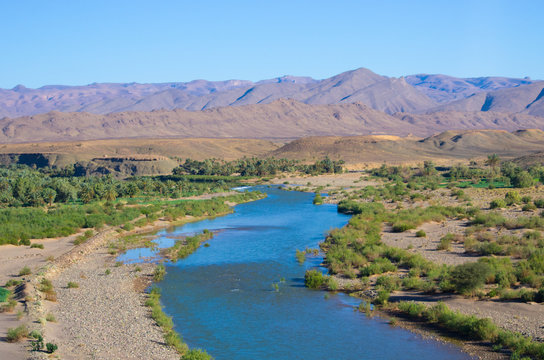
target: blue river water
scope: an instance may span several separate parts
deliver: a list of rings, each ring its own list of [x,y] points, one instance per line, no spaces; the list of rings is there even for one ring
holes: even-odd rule
[[[238,359],[294,359],[299,360],[342,359],[471,359],[455,346],[427,339],[406,330],[391,326],[383,318],[366,316],[354,310],[361,301],[342,294],[330,294],[305,288],[303,278],[306,269],[319,266],[322,257],[311,257],[302,265],[296,262],[295,249],[316,248],[328,230],[346,225],[349,217],[338,213],[335,205],[312,205],[313,194],[280,190],[276,188],[255,187],[269,194],[265,199],[236,206],[234,213],[223,217],[187,224],[173,230],[161,232],[157,241],[161,247],[170,245],[176,236],[195,233],[207,229],[216,232],[215,237],[187,258],[166,266],[167,273],[165,279],[157,285],[162,289],[162,301],[166,313],[173,317],[175,327],[189,346],[204,349],[217,360]],[[121,259],[127,261],[150,255],[148,248],[126,253]],[[272,285],[278,283],[279,291]]]

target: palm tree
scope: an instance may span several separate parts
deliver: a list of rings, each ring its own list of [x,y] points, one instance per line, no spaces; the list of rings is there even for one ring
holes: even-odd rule
[[[494,168],[499,164],[500,160],[499,156],[496,154],[491,154],[493,155],[488,155],[488,157],[486,161],[485,160],[485,164],[493,168]]]
[[[486,161],[485,160],[485,164],[491,167],[490,172],[490,184],[493,184],[494,179],[496,175],[496,168],[501,160],[497,154],[491,154],[493,155],[488,155],[488,157]]]

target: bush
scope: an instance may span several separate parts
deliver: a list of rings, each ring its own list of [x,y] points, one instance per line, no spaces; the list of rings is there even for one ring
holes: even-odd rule
[[[507,206],[505,200],[501,199],[496,199],[492,201],[491,200],[490,207],[491,209],[504,208]]]
[[[505,201],[507,205],[519,204],[521,201],[521,197],[517,191],[510,191],[505,194]]]
[[[128,223],[124,224],[122,228],[126,231],[130,231],[134,229],[134,225],[131,223]]]
[[[450,251],[452,247],[451,245],[452,241],[452,236],[447,236],[451,234],[449,234],[440,239],[440,242],[437,247],[437,250],[445,250]]]
[[[33,243],[32,243],[30,247],[33,248],[35,248],[44,249],[44,245],[43,244]]]
[[[166,267],[162,264],[160,264],[156,266],[154,273],[154,281],[157,282],[161,281],[163,280],[166,273],[165,268]]]
[[[200,349],[192,349],[186,353],[182,358],[184,360],[213,360],[213,358],[206,352]]]
[[[522,203],[527,204],[531,202],[532,202],[532,198],[529,196],[526,195],[522,197],[521,198]]]
[[[425,231],[421,230],[418,230],[415,235],[417,236],[415,237],[426,237],[426,235]]]
[[[467,263],[456,266],[451,272],[451,278],[457,292],[467,294],[465,293],[470,293],[484,285],[486,279],[492,271],[490,266],[488,264],[481,262],[477,262],[475,263]]]
[[[373,304],[378,305],[386,305],[391,294],[386,290],[383,289],[378,291],[377,297],[373,300]]]
[[[10,291],[2,287],[0,287],[0,303],[2,302],[6,302],[9,297],[9,296],[11,293]],[[8,284],[5,285],[8,286]]]
[[[404,232],[408,230],[413,229],[415,226],[413,224],[405,223],[397,223],[392,225],[392,231],[397,233]]]
[[[58,346],[56,344],[52,343],[47,343],[46,346],[47,352],[50,353],[54,353],[58,348]]]
[[[385,275],[377,278],[376,283],[377,286],[383,287],[383,289],[389,292],[391,292],[399,289],[401,281],[398,277],[394,276],[389,276]]]
[[[29,275],[32,273],[31,269],[27,266],[25,266],[20,270],[18,275],[20,276],[24,276]]]
[[[522,208],[522,211],[533,211],[537,209],[536,205],[535,205],[531,203],[527,203],[529,204],[525,204]]]
[[[534,185],[534,180],[532,176],[526,171],[521,171],[517,175],[516,174],[512,180],[512,185],[517,188],[525,188],[530,187]]]
[[[49,313],[46,316],[46,321],[51,322],[56,322],[56,319],[54,315],[55,314]]]
[[[296,258],[299,264],[303,264],[305,262],[305,258],[306,254],[304,251],[301,251],[297,249],[296,252]]]
[[[79,284],[76,282],[68,282],[67,284],[67,288],[79,288]]]
[[[20,325],[19,327],[13,328],[8,329],[7,336],[6,338],[8,342],[17,342],[27,337],[28,333],[28,328],[24,325]]]
[[[313,270],[307,270],[305,274],[305,284],[308,288],[313,289],[318,289],[322,287],[325,282],[327,277],[323,275],[320,271],[311,269]]]
[[[177,352],[182,354],[187,352],[188,348],[187,344],[184,343],[182,339],[175,331],[171,330],[170,330],[165,333],[164,338],[167,345],[172,347],[176,349]]]
[[[534,202],[535,206],[538,208],[544,208],[544,199],[535,199]]]

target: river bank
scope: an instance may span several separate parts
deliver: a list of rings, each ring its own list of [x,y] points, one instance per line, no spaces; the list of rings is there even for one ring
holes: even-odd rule
[[[502,329],[540,341],[544,340],[544,330],[541,325],[544,320],[544,313],[542,306],[533,302],[507,301],[496,299],[485,299],[445,293],[431,294],[419,291],[393,291],[388,300],[392,305],[401,301],[414,301],[427,305],[432,305],[441,300],[451,309],[465,315],[490,319]],[[386,245],[420,255],[424,258],[438,264],[455,265],[476,262],[485,256],[466,253],[463,242],[453,242],[447,251],[439,251],[441,239],[448,234],[463,234],[470,225],[470,221],[448,218],[443,221],[425,223],[413,230],[398,232],[392,231],[391,225],[385,224],[380,234],[381,241]],[[434,205],[459,206],[469,198],[484,214],[489,211],[487,206],[494,197],[505,196],[509,189],[486,190],[488,189],[464,189],[465,194],[447,189],[424,190],[414,197],[417,201],[406,199],[399,201],[381,201],[385,208],[389,210],[424,207]],[[286,189],[311,192],[332,192],[333,196],[326,198],[328,202],[336,203],[357,193],[369,185],[375,186],[381,183],[353,173],[340,175],[335,185],[328,177],[298,177],[285,184]],[[444,339],[462,347],[466,352],[484,359],[495,359],[508,358],[507,352],[493,352],[492,345],[484,341],[471,341],[427,323],[420,319],[411,319],[396,311],[384,309],[376,313],[378,316],[395,317],[394,322],[406,328],[424,333],[431,337],[447,335]],[[409,273],[401,271],[371,276],[364,294],[374,296],[360,296],[371,302],[377,293],[376,280],[380,275],[406,277]],[[340,291],[347,284],[346,292],[353,293],[353,286],[359,285],[357,280],[351,281],[349,276],[335,276]],[[504,216],[513,220],[527,215],[520,207],[502,210]],[[500,229],[499,234],[493,228],[487,231],[498,235],[521,236],[523,231]],[[529,189],[523,191],[522,196],[538,197],[538,191]],[[417,230],[423,231],[424,237],[416,236]],[[274,184],[280,184],[282,179],[273,179]]]
[[[44,335],[45,342],[56,344],[58,348],[54,355],[64,359],[139,359],[143,358],[178,359],[180,355],[165,343],[163,331],[150,316],[150,311],[145,302],[148,296],[145,291],[152,281],[156,260],[139,264],[123,264],[115,260],[118,253],[134,247],[149,246],[151,235],[159,230],[209,218],[225,215],[233,211],[229,210],[207,216],[187,216],[177,220],[160,219],[126,232],[119,227],[106,227],[76,247],[72,243],[78,234],[68,237],[41,241],[47,243],[56,242],[62,246],[48,246],[48,260],[36,256],[28,258],[34,262],[20,263],[32,269],[32,274],[23,279],[23,296],[19,298],[17,307],[23,315],[17,322],[8,321],[6,314],[1,314],[7,328],[13,328],[19,324],[26,324],[28,330],[35,330]],[[12,359],[46,359],[50,356],[41,351],[30,351],[31,339],[14,343],[2,342],[6,350],[1,353],[10,354]],[[13,268],[13,264],[21,255],[14,256],[9,250],[3,266]],[[259,198],[246,199],[242,197],[235,198],[224,198],[229,206]],[[51,281],[52,291],[48,293],[42,292],[42,278]],[[222,195],[240,194],[240,192],[202,196],[201,200],[207,200]],[[14,249],[25,254],[25,248],[19,247]]]

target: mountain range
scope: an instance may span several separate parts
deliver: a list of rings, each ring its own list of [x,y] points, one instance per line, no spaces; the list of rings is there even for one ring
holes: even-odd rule
[[[498,77],[459,78],[443,75],[420,74],[397,78],[379,75],[365,68],[360,68],[320,80],[307,77],[286,76],[255,82],[243,80],[212,81],[198,80],[183,83],[179,82],[151,84],[125,83],[98,83],[82,86],[63,86],[49,85],[33,90],[20,85],[10,89],[0,89],[0,117],[20,117],[56,111],[63,112],[86,112],[94,114],[106,114],[115,112],[183,109],[193,111],[198,111],[221,107],[271,103],[279,99],[291,99],[311,105],[347,104],[360,102],[374,109],[390,114],[401,112],[408,113],[426,113],[446,111],[493,111],[544,116],[543,81]]]
[[[190,111],[179,109],[112,113],[103,115],[84,112],[66,113],[54,111],[48,113],[11,119],[7,118],[0,119],[0,143],[16,143],[46,141],[61,141],[126,138],[221,138],[274,139],[288,140],[309,136],[391,135],[425,137],[436,133],[454,129],[495,129],[512,131],[531,128],[544,129],[544,118],[526,114],[510,114],[490,111],[484,112],[439,112],[427,114],[416,114],[398,113],[390,115],[358,102],[327,105],[310,105],[294,100],[279,99],[267,104],[258,104],[213,108],[200,111]]]

